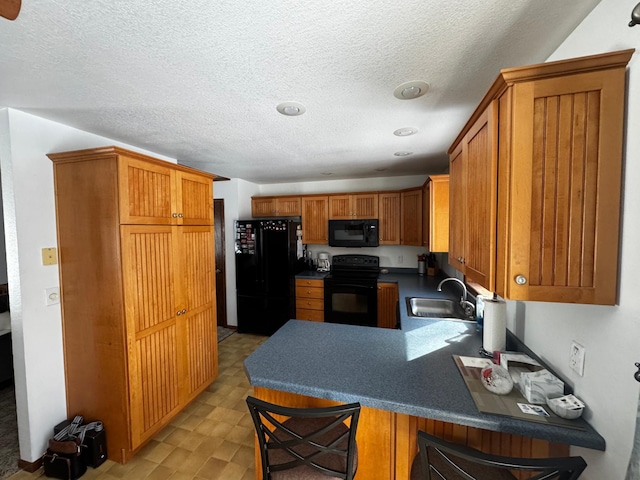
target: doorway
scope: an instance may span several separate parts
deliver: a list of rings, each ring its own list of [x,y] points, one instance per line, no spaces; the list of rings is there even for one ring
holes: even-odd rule
[[[226,289],[226,274],[225,251],[225,230],[224,207],[224,199],[214,199],[214,226],[215,248],[215,264],[216,270],[215,274],[216,290],[217,320],[217,325],[223,327],[227,327]]]

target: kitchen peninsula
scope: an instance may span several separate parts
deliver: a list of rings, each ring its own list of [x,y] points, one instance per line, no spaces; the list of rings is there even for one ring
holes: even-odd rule
[[[493,453],[543,457],[568,455],[569,444],[601,450],[605,449],[605,440],[582,419],[575,421],[582,429],[564,428],[502,416],[479,413],[453,360],[452,355],[476,356],[482,342],[474,324],[454,321],[415,319],[407,316],[403,297],[416,294],[415,288],[428,280],[419,280],[416,275],[389,275],[384,281],[398,280],[401,300],[401,330],[395,330],[294,320],[290,321],[245,360],[245,369],[257,397],[276,403],[294,406],[318,406],[359,401],[363,407],[358,430],[359,465],[357,479],[367,478],[407,480],[413,456],[417,453],[416,433],[419,429]]]

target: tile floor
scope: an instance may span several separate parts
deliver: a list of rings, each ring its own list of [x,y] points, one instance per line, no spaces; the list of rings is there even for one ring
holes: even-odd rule
[[[82,480],[168,480],[254,480],[254,433],[252,421],[245,402],[246,396],[252,392],[243,369],[243,360],[264,341],[266,337],[235,333],[219,343],[219,376],[210,387],[199,396],[132,459],[124,466],[109,460],[96,469],[88,468]],[[10,476],[8,480],[27,480],[46,477],[41,469],[33,474],[22,471]]]

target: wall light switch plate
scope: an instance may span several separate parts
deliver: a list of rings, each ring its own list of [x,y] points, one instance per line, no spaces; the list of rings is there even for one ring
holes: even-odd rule
[[[51,248],[43,248],[42,251],[42,264],[46,266],[47,265],[53,265],[57,264],[57,248],[53,247],[49,247]]]
[[[585,347],[574,341],[572,341],[571,349],[570,353],[569,364],[570,368],[574,370],[578,375],[583,376],[584,372],[585,354]]]

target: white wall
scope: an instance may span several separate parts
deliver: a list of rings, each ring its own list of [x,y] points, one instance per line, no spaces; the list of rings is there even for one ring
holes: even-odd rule
[[[227,314],[227,325],[237,326],[237,314],[235,262],[235,235],[234,222],[239,219],[251,218],[251,196],[259,194],[259,186],[255,184],[238,179],[232,179],[228,181],[214,182],[214,199],[224,199],[225,229],[226,298]]]
[[[174,162],[174,160],[11,109],[0,109],[0,168],[2,172],[2,192],[10,301],[19,438],[21,460],[35,462],[44,452],[54,425],[67,417],[60,306],[45,306],[44,288],[59,286],[58,266],[42,266],[41,248],[57,246],[53,173],[53,165],[45,154],[56,152],[112,145],[118,145]]]
[[[637,299],[638,291],[637,273],[640,268],[640,223],[637,218],[640,207],[640,189],[636,188],[640,180],[640,134],[640,61],[636,52],[629,66],[626,134],[624,151],[626,159],[623,201],[619,305],[613,307],[591,306],[534,302],[509,302],[510,328],[516,331],[529,347],[551,364],[575,387],[576,394],[589,405],[585,417],[607,441],[606,453],[580,448],[572,448],[572,453],[582,455],[589,465],[582,478],[594,480],[606,479],[615,480],[624,478],[632,444],[638,400],[639,384],[633,379],[634,363],[640,361],[640,303]],[[548,60],[556,60],[640,47],[640,27],[629,28],[630,13],[637,1],[603,0],[594,10],[552,55]],[[576,340],[587,348],[584,377],[580,377],[567,367],[571,340]]]

